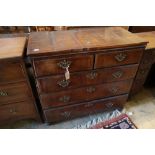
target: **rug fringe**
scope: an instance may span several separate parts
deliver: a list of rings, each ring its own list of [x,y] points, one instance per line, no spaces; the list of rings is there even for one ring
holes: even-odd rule
[[[73,129],[86,129],[90,128],[90,127],[95,125],[96,124],[100,122],[109,120],[118,116],[122,114],[117,108],[116,110],[115,110],[111,112],[107,112],[102,114],[104,115],[94,118],[94,119],[89,121],[84,124],[81,124],[74,127]]]

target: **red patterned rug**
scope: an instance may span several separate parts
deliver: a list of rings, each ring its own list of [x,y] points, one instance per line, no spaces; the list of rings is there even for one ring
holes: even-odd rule
[[[129,115],[123,114],[122,114],[117,117],[111,119],[107,121],[100,122],[97,124],[89,128],[90,129],[137,129],[137,127],[135,125],[128,116]]]

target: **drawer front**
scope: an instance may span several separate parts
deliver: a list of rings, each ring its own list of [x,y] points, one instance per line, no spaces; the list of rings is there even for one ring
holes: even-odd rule
[[[128,80],[126,81],[111,83],[109,83],[100,85],[85,87],[71,90],[58,92],[59,93],[48,94],[40,95],[41,102],[43,109],[45,109],[51,107],[55,107],[62,106],[70,104],[72,104],[84,101],[88,101],[101,98],[118,95],[128,93],[130,89],[132,82],[132,80]]]
[[[9,63],[11,64],[0,65],[0,84],[3,83],[9,83],[14,82],[21,81],[25,79],[25,76],[22,68],[22,64],[18,63]]]
[[[31,94],[30,90],[29,92],[29,88],[27,84],[28,83],[22,82],[21,82],[17,84],[1,85],[0,86],[0,105],[10,103],[18,102],[23,101],[27,99],[32,97]]]
[[[96,54],[95,63],[95,68],[98,68],[109,67],[122,65],[131,64],[139,63],[140,60],[143,52],[143,50],[139,49],[135,49],[137,50],[129,50],[123,51],[109,52],[102,54]]]
[[[53,122],[53,123],[65,120],[71,119],[75,117],[82,116],[95,113],[114,108],[122,108],[127,99],[127,95],[120,95],[122,96],[113,97],[106,99],[99,100],[76,105],[68,106],[61,108],[54,109],[44,110],[45,120],[47,122]]]
[[[11,104],[5,105],[0,106],[0,122],[1,124],[4,120],[5,122],[5,123],[12,121],[13,121],[29,118],[33,119],[37,119],[38,116],[37,115],[35,107],[31,100],[27,101]]]
[[[53,59],[55,58],[39,60],[35,59],[33,64],[35,68],[35,74],[37,77],[42,76],[44,76],[56,74],[60,74],[60,73],[64,74],[66,70],[66,67],[70,66],[69,67],[69,71],[71,72],[85,70],[89,70],[93,68],[93,64],[94,56],[92,55],[86,55],[82,54],[84,55],[68,57]]]
[[[108,82],[112,82],[130,79],[135,77],[136,72],[138,67],[137,63],[136,65],[131,65],[118,67],[108,68],[90,71],[74,73],[71,73],[70,78],[70,80],[65,80],[65,79],[64,75],[50,76],[51,77],[39,78],[37,79],[38,87],[40,93],[46,93],[58,91],[67,90],[71,88],[77,88],[83,86],[91,85],[96,84],[100,84]]]

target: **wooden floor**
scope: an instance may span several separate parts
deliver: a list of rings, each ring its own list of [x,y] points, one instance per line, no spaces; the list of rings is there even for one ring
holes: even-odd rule
[[[142,91],[135,96],[129,101],[127,103],[123,111],[124,112],[126,112],[139,129],[155,129],[155,89],[143,89]]]
[[[153,89],[143,89],[140,93],[135,96],[129,101],[127,103],[124,109],[123,108],[123,112],[128,114],[131,119],[139,129],[155,129],[155,88]],[[93,120],[94,119],[100,117],[104,117],[108,115],[106,113],[110,114],[107,112],[99,114],[93,115],[92,115],[81,118],[79,118],[72,120],[60,123],[53,125],[46,124],[36,122],[29,120],[17,122],[14,124],[1,127],[0,128],[11,128],[16,129],[14,128],[23,129],[64,129],[73,128],[78,125],[81,124],[86,123]]]

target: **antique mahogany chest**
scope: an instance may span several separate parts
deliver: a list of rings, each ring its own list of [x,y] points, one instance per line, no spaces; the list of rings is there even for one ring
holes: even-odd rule
[[[143,55],[138,69],[137,74],[133,83],[133,85],[130,93],[130,97],[131,97],[137,93],[142,89],[147,77],[150,70],[152,66],[155,62],[155,31],[151,31],[153,32],[149,32],[137,33],[136,35],[148,41],[149,42],[146,47],[145,52],[144,50]]]
[[[136,74],[143,51],[147,43],[146,41],[123,29],[118,27],[109,27],[107,28],[90,28],[82,30],[73,30],[50,32],[35,32],[30,34],[27,51],[27,55],[30,59],[33,68],[35,81],[43,112],[43,115],[45,122],[52,123],[94,113],[113,108],[122,108],[123,104],[125,103],[131,88],[133,80]]]
[[[26,72],[25,65],[23,60],[24,50],[26,42],[26,37],[17,37],[15,38],[0,38],[0,124],[6,124],[9,122],[13,122],[18,120],[27,119],[34,119],[38,120],[39,116],[36,107],[35,107],[33,95],[31,89]]]

